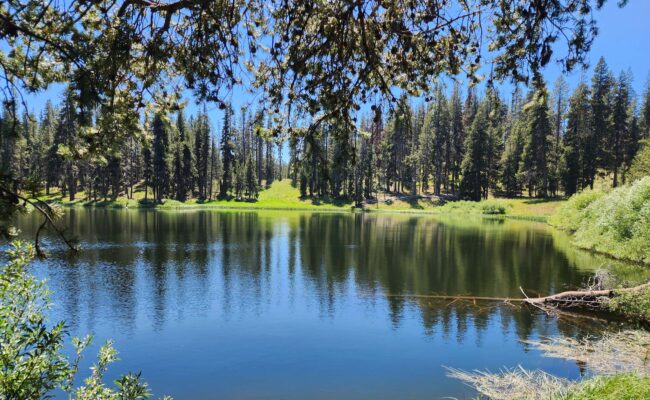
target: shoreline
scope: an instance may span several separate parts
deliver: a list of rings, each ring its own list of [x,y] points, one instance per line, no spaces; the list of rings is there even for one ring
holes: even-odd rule
[[[132,205],[115,202],[83,202],[73,203],[57,201],[48,201],[48,204],[53,204],[66,209],[99,209],[122,210],[144,210],[167,211],[204,211],[208,210],[223,211],[279,211],[302,212],[335,213],[345,214],[350,213],[391,214],[409,214],[427,216],[468,216],[492,219],[509,219],[542,223],[548,224],[549,215],[542,214],[536,215],[516,214],[509,214],[506,210],[504,214],[485,213],[474,210],[461,209],[455,210],[436,210],[444,206],[436,206],[426,209],[375,208],[371,207],[363,208],[351,207],[321,206],[292,207],[247,205],[207,204],[194,203],[190,204],[160,204],[150,203]],[[512,199],[501,199],[507,201]]]

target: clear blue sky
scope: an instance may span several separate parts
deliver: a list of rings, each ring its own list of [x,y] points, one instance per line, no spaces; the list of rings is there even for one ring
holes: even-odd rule
[[[634,80],[633,85],[638,95],[640,95],[646,83],[650,69],[650,0],[630,0],[627,6],[621,8],[617,7],[618,0],[609,0],[603,9],[594,14],[598,24],[599,33],[594,42],[590,56],[590,68],[586,71],[579,69],[565,76],[571,88],[575,87],[583,75],[587,80],[591,78],[591,70],[601,56],[604,56],[610,69],[617,75],[620,71],[630,69],[633,74]],[[35,95],[31,95],[27,98],[30,111],[40,111],[43,107],[46,100],[51,99],[56,105],[60,100],[62,85],[57,85],[48,91]],[[241,89],[235,89],[232,94],[232,102],[236,112],[239,112],[240,107],[253,99]],[[222,114],[215,105],[206,104],[213,127],[218,131],[221,124]],[[550,63],[545,69],[544,74],[550,87],[561,71],[555,63]],[[195,114],[201,106],[195,106],[189,98],[187,114]],[[504,86],[503,95],[508,95]]]

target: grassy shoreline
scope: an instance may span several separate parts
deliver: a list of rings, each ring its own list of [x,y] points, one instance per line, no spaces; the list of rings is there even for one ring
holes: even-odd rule
[[[379,195],[379,201],[372,204],[364,204],[363,209],[354,206],[352,202],[336,200],[301,199],[298,189],[291,186],[289,180],[275,181],[270,188],[261,191],[257,201],[239,201],[232,199],[218,199],[202,202],[192,199],[184,202],[168,199],[161,203],[157,203],[144,199],[144,192],[136,192],[133,199],[121,197],[113,201],[84,201],[84,193],[79,193],[76,200],[70,201],[59,195],[42,196],[42,200],[68,208],[146,209],[178,211],[188,210],[239,210],[254,211],[259,210],[282,211],[341,212],[395,213],[439,215],[450,214],[458,214],[491,217],[502,217],[540,222],[545,222],[565,200],[558,199],[541,200],[537,199],[491,199],[480,202],[458,201],[444,203],[436,198],[403,196],[403,197]]]

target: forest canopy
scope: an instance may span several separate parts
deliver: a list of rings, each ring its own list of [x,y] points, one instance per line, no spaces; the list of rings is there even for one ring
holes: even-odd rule
[[[0,181],[1,220],[7,218],[28,201],[27,189],[52,184],[73,195],[78,186],[96,195],[120,194],[125,182],[143,178],[157,201],[173,196],[181,200],[190,194],[202,199],[212,197],[212,177],[220,175],[219,190],[221,197],[232,193],[255,197],[263,176],[271,176],[274,162],[270,154],[273,136],[289,138],[293,182],[300,181],[302,193],[370,197],[373,181],[415,193],[418,180],[425,191],[432,175],[434,191],[439,196],[441,186],[471,199],[483,198],[503,173],[505,191],[515,195],[526,187],[531,196],[557,192],[558,184],[549,181],[548,163],[556,163],[561,155],[536,151],[547,144],[551,124],[541,68],[555,59],[566,72],[583,65],[597,31],[592,11],[601,8],[606,0],[523,1],[513,0],[411,0],[399,2],[375,0],[293,1],[113,0],[96,1],[78,0],[12,0],[0,3],[0,88],[3,98],[3,166]],[[457,92],[450,116],[436,79],[443,75],[463,78],[470,83],[507,79],[533,86],[536,93],[526,101],[534,106],[518,127],[532,134],[532,146],[521,134],[505,145],[507,158],[501,163],[503,104],[492,89],[480,103],[469,93],[462,115]],[[190,89],[198,101],[214,102],[231,115],[227,97],[236,86],[257,92],[261,109],[235,132],[225,120],[219,150],[207,131],[206,119],[194,121],[186,135],[181,117],[171,122],[170,115],[179,111],[182,90]],[[55,82],[67,85],[64,103],[39,122],[47,132],[39,143],[29,131],[38,125],[34,116],[19,117],[24,93],[43,91]],[[369,137],[357,138],[357,113],[365,103],[379,116],[382,102],[390,104],[387,131],[391,139],[377,140],[381,121],[364,122]],[[438,105],[416,128],[422,127],[422,136],[413,129],[405,96],[421,97]],[[337,145],[330,178],[315,169],[329,131]],[[593,168],[604,166],[616,172],[625,161],[621,144],[614,160],[597,160]],[[30,145],[44,146],[17,162],[18,143],[34,139]],[[595,170],[585,171],[578,186],[591,185]],[[266,166],[262,168],[262,147],[266,147]],[[372,164],[385,175],[373,177]],[[54,216],[47,205],[33,205]],[[126,145],[134,154],[123,154]]]
[[[475,82],[481,79],[478,68],[485,63],[492,65],[491,78],[530,82],[540,78],[540,69],[554,58],[568,71],[582,64],[597,32],[592,11],[604,4],[605,0],[522,1],[514,0],[411,0],[399,2],[377,0],[295,1],[227,0],[208,1],[198,0],[110,0],[98,1],[76,0],[11,0],[0,4],[0,75],[5,99],[13,106],[22,91],[39,91],[55,81],[69,83],[75,90],[81,107],[89,109],[101,107],[121,116],[112,122],[126,124],[147,101],[157,97],[158,106],[175,107],[174,90],[184,86],[192,90],[198,99],[217,102],[225,109],[224,97],[236,84],[261,90],[275,113],[305,112],[322,115],[315,122],[335,117],[351,124],[351,111],[373,98],[396,100],[395,88],[413,95],[427,95],[435,78],[440,74],[463,75]],[[113,132],[97,135],[91,146],[117,135]],[[556,47],[564,49],[553,58]]]

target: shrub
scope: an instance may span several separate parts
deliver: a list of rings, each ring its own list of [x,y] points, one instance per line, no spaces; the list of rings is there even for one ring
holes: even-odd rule
[[[27,272],[27,268],[34,255],[34,248],[15,242],[7,253],[10,262],[0,268],[0,399],[38,400],[49,397],[49,392],[57,388],[67,392],[69,399],[82,400],[137,400],[150,398],[151,394],[146,383],[141,382],[138,374],[128,374],[116,381],[116,390],[103,385],[103,377],[109,364],[117,359],[117,354],[110,341],[100,348],[98,362],[93,366],[91,376],[84,381],[84,385],[74,389],[72,385],[77,374],[77,366],[83,350],[91,343],[91,337],[71,339],[76,352],[76,358],[71,362],[62,352],[66,331],[64,321],[49,327],[46,322],[45,313],[50,306],[49,293],[43,282],[37,280]]]
[[[502,215],[506,214],[508,206],[507,204],[501,201],[495,200],[487,200],[482,202],[481,203],[481,210],[482,214],[495,215]]]
[[[616,258],[628,259],[634,261],[650,263],[650,177],[645,177],[629,185],[620,187],[605,194],[589,191],[574,196],[551,218],[551,224],[570,230],[574,233],[573,242],[580,247],[594,250],[611,255]]]
[[[650,322],[650,290],[646,290],[639,292],[632,292],[622,293],[619,295],[612,298],[609,302],[608,306],[613,311],[624,315],[632,319]]]
[[[650,140],[646,139],[642,141],[642,146],[635,156],[629,171],[625,176],[628,181],[632,182],[634,181],[650,175]]]
[[[595,190],[585,190],[570,197],[568,201],[558,209],[558,211],[549,219],[549,223],[554,226],[564,229],[575,231],[583,217],[584,210],[592,203],[602,197],[605,193]]]

